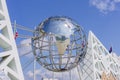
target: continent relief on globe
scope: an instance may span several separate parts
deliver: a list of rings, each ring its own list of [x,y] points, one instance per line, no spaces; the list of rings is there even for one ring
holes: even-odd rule
[[[70,39],[65,37],[66,36],[62,36],[60,37],[56,37],[56,47],[57,45],[59,55],[64,55],[65,51],[66,51],[67,47],[70,43]]]

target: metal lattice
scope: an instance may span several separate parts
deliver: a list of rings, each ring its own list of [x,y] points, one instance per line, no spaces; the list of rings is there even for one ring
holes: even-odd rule
[[[34,36],[36,37],[32,39],[33,43],[33,46],[34,54],[36,58],[38,63],[39,63],[44,67],[49,70],[52,71],[58,72],[65,71],[69,70],[77,66],[79,61],[83,58],[80,57],[84,57],[85,53],[86,53],[87,43],[86,37],[84,32],[81,27],[73,23],[72,20],[66,17],[51,17],[49,18],[39,25],[39,26],[36,30]],[[65,23],[66,24],[69,26],[66,27],[71,27],[75,26],[74,31],[75,32],[71,35],[70,35],[70,44],[67,45],[66,47],[67,47],[64,53],[60,54],[59,52],[60,52],[59,48],[61,48],[61,52],[64,48],[59,47],[57,47],[63,43],[65,44],[63,45],[67,44],[67,40],[69,40],[69,39],[66,38],[66,36],[62,35],[61,36],[62,32],[61,30],[57,31],[61,33],[58,33],[53,30],[51,31],[49,30],[45,30],[50,28],[55,29],[57,29],[53,27],[54,26],[56,27],[56,23],[58,28],[60,27],[64,28]],[[58,40],[60,44],[57,46],[58,42],[57,44]],[[44,31],[44,26],[45,28],[47,24],[47,29],[46,27]],[[66,33],[66,34],[68,33],[64,32],[62,33]],[[72,24],[72,25],[68,25],[70,24]],[[50,31],[49,33],[47,32]],[[57,38],[56,36],[57,34]],[[60,23],[57,23],[58,22]],[[52,26],[51,25],[52,23]]]

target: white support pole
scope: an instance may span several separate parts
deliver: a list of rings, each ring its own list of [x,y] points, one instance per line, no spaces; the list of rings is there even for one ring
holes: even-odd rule
[[[53,75],[53,80],[55,79],[55,75],[53,71],[52,77]]]
[[[63,72],[61,73],[62,75],[62,80],[63,80]]]
[[[82,80],[82,74],[81,76],[82,73],[82,69],[81,71],[81,75],[80,72],[78,65],[79,66],[78,64],[77,69],[79,77],[79,80]]]
[[[33,78],[34,76],[34,80],[36,80],[36,58],[34,58],[34,64],[33,62],[34,66],[33,73],[34,74]]]
[[[70,80],[72,80],[71,70],[70,69],[69,74]]]

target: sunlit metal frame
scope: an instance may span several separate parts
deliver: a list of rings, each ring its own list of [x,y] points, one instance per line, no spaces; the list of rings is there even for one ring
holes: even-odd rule
[[[53,17],[51,17],[42,22],[36,30],[34,34],[34,38],[32,40],[33,44],[32,47],[33,45],[34,54],[36,58],[37,62],[47,69],[51,71],[58,72],[71,70],[73,68],[77,66],[79,61],[81,61],[84,57],[86,53],[87,49],[87,41],[85,33],[82,28],[78,25],[74,23],[73,23],[77,28],[75,32],[76,33],[77,31],[79,35],[76,36],[79,38],[75,39],[75,36],[72,36],[73,41],[81,40],[80,44],[75,43],[75,45],[79,45],[77,47],[69,49],[70,47],[70,46],[65,50],[68,51],[68,54],[70,50],[77,50],[79,51],[78,55],[77,53],[74,55],[72,55],[72,54],[66,57],[60,57],[59,55],[54,55],[50,52],[54,51],[55,53],[55,50],[51,49],[50,50],[50,46],[54,47],[55,45],[55,44],[53,45],[51,45],[51,43],[53,44],[52,41],[51,37],[55,35],[54,34],[50,34],[46,33],[48,34],[44,33],[44,31],[42,29],[45,23],[50,19],[54,20],[54,19],[55,17],[55,21],[56,20],[62,19],[63,20],[66,18],[71,20],[72,23],[72,19],[65,17],[60,17],[58,16],[56,17],[57,16]],[[68,57],[67,63],[65,64],[61,64],[61,62],[57,63],[54,62],[54,57],[55,57],[57,56],[57,59],[63,60],[61,59],[67,59]],[[39,43],[40,42],[48,43],[48,45],[42,46],[38,45]],[[43,52],[45,51],[49,51],[49,55],[47,56],[42,55],[44,54]],[[69,63],[69,60],[72,58],[76,58],[74,62],[73,63]],[[44,38],[42,37],[48,37],[49,39],[49,41],[44,41]],[[49,62],[45,60],[47,59],[45,58],[49,58],[50,60]],[[49,47],[48,49],[44,49],[43,47]],[[63,69],[61,66],[65,65],[66,65]],[[37,51],[39,50],[40,52],[38,53]],[[45,61],[40,60],[42,59]],[[67,66],[70,65],[72,66]]]

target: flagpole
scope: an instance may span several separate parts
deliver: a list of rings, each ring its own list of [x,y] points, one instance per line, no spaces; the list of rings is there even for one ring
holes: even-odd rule
[[[14,38],[16,39],[18,36],[17,28],[15,27],[17,27],[16,24],[16,19],[14,22],[14,29],[13,34],[14,32]]]
[[[14,20],[14,31],[13,32],[15,37],[16,27],[16,20]]]

